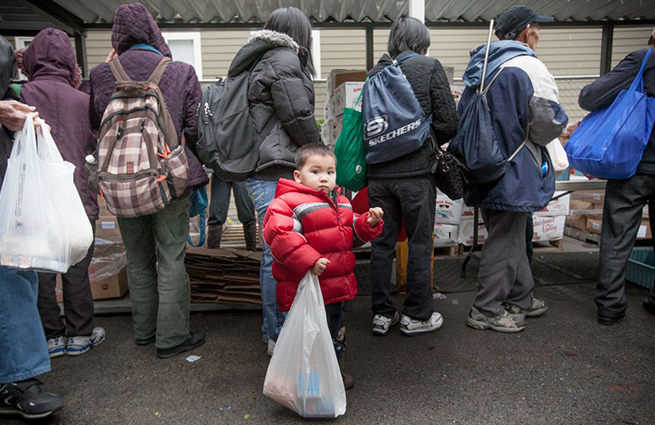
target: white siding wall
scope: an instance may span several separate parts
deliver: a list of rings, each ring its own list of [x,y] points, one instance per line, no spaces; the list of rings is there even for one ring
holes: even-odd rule
[[[612,68],[621,60],[631,52],[639,49],[648,47],[647,43],[653,27],[651,26],[642,26],[638,27],[618,27],[614,29],[614,39],[612,53]]]
[[[251,32],[247,30],[233,31],[222,31],[203,31],[201,34],[201,47],[203,74],[204,80],[212,80],[226,75],[230,65],[236,54],[241,47],[245,45]]]

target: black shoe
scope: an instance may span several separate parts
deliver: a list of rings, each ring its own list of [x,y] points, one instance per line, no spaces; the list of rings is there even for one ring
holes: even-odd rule
[[[47,417],[64,406],[63,399],[51,393],[45,392],[43,383],[35,377],[21,382],[0,385],[0,415],[5,414],[18,414],[27,419],[37,419]]]
[[[140,339],[136,339],[136,344],[140,346],[146,346],[151,344],[155,342],[156,341],[156,337],[154,336],[149,338],[141,340]]]
[[[642,305],[644,309],[652,315],[655,315],[655,304],[651,303],[649,299],[647,299],[643,301]]]
[[[623,313],[616,316],[611,317],[598,315],[597,318],[597,322],[602,325],[609,326],[616,324],[617,322],[625,317],[625,313]]]
[[[223,232],[223,224],[214,224],[208,226],[207,237],[207,249],[219,249],[221,245],[221,241]]]
[[[184,352],[192,350],[201,346],[205,343],[205,337],[204,333],[200,332],[192,332],[188,339],[180,345],[171,348],[163,349],[157,349],[157,356],[160,358],[169,358],[177,355]]]

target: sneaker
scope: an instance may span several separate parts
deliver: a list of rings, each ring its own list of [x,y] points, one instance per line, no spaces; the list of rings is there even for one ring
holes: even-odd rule
[[[505,309],[501,315],[493,317],[489,317],[479,312],[480,311],[476,308],[472,306],[467,321],[467,325],[472,328],[482,330],[489,329],[500,332],[507,333],[513,333],[523,331],[526,326],[524,321],[516,321]]]
[[[436,312],[433,312],[429,320],[423,321],[412,319],[410,317],[403,314],[401,321],[401,331],[404,335],[411,336],[417,336],[426,333],[436,331],[443,325],[443,319],[440,313]]]
[[[50,358],[54,358],[62,356],[66,354],[67,340],[66,336],[60,336],[60,337],[48,339],[47,343],[48,347],[49,355]]]
[[[267,352],[268,356],[273,356],[274,350],[276,345],[276,341],[272,340],[274,339],[269,338],[267,343],[268,349],[267,347]]]
[[[527,309],[523,309],[516,305],[512,304],[505,304],[505,308],[508,313],[513,317],[516,322],[524,321],[526,317],[530,318],[537,317],[542,315],[546,312],[548,308],[545,301],[535,298],[533,298],[531,306]]]
[[[21,382],[5,384],[0,384],[0,415],[7,414],[16,414],[21,415],[27,419],[37,419],[47,417],[64,406],[63,400],[59,397],[51,393],[45,392],[43,383],[35,377]]]
[[[193,350],[201,346],[205,343],[205,337],[204,333],[200,332],[192,332],[188,338],[181,344],[177,346],[169,348],[163,349],[157,349],[157,357],[164,359],[172,357],[184,352]]]
[[[77,336],[68,338],[68,342],[66,350],[66,354],[70,356],[76,356],[84,354],[90,350],[91,348],[100,344],[105,340],[106,335],[104,329],[100,327],[95,327],[92,332],[92,335],[88,336]]]
[[[372,326],[372,331],[373,335],[378,336],[385,336],[389,334],[391,327],[395,325],[400,321],[400,317],[398,313],[399,312],[395,312],[393,318],[389,318],[381,314],[376,314],[373,319]]]

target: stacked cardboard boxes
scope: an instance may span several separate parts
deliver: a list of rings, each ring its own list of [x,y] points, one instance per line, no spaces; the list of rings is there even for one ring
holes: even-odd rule
[[[354,70],[333,70],[330,74],[327,85],[328,97],[324,105],[324,112],[325,120],[321,129],[321,136],[324,143],[334,150],[335,145],[342,129],[344,108],[349,108],[361,111],[361,102],[357,105],[357,101],[362,91],[366,75],[366,71]]]
[[[582,232],[593,235],[601,235],[602,231],[602,222],[603,206],[605,198],[604,191],[579,191],[571,194],[571,199],[570,214],[566,221],[567,226]],[[637,234],[637,239],[652,239],[652,231],[650,226],[648,210],[648,204],[643,208],[642,217],[642,221]]]
[[[533,242],[544,241],[555,241],[563,239],[566,218],[569,214],[570,208],[570,195],[564,195],[563,192],[555,192],[554,197],[544,209],[533,214],[533,225],[534,229]]]

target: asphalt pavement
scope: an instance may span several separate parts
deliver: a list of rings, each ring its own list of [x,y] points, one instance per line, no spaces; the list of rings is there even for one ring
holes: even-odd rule
[[[626,319],[613,327],[604,327],[595,323],[594,284],[579,284],[537,288],[537,296],[546,299],[550,308],[543,317],[528,320],[525,332],[509,335],[470,329],[464,323],[475,292],[449,293],[446,299],[434,301],[446,321],[439,332],[413,338],[404,337],[396,326],[388,337],[372,337],[370,330],[370,297],[358,297],[347,315],[348,351],[345,370],[356,378],[355,388],[347,392],[348,404],[345,416],[320,422],[347,424],[655,424],[655,318],[640,307],[646,291],[630,284],[628,291],[629,307]],[[310,423],[261,394],[269,358],[260,336],[261,314],[257,312],[227,312],[192,315],[192,329],[207,332],[207,344],[191,353],[202,358],[191,364],[184,355],[166,360],[156,359],[154,346],[140,347],[134,343],[130,315],[97,317],[97,325],[106,327],[107,340],[84,356],[53,359],[51,372],[42,377],[50,390],[65,397],[66,407],[51,419],[39,423],[70,425],[259,424]],[[4,417],[0,423],[10,425],[24,422]],[[403,297],[396,296],[399,309]]]

